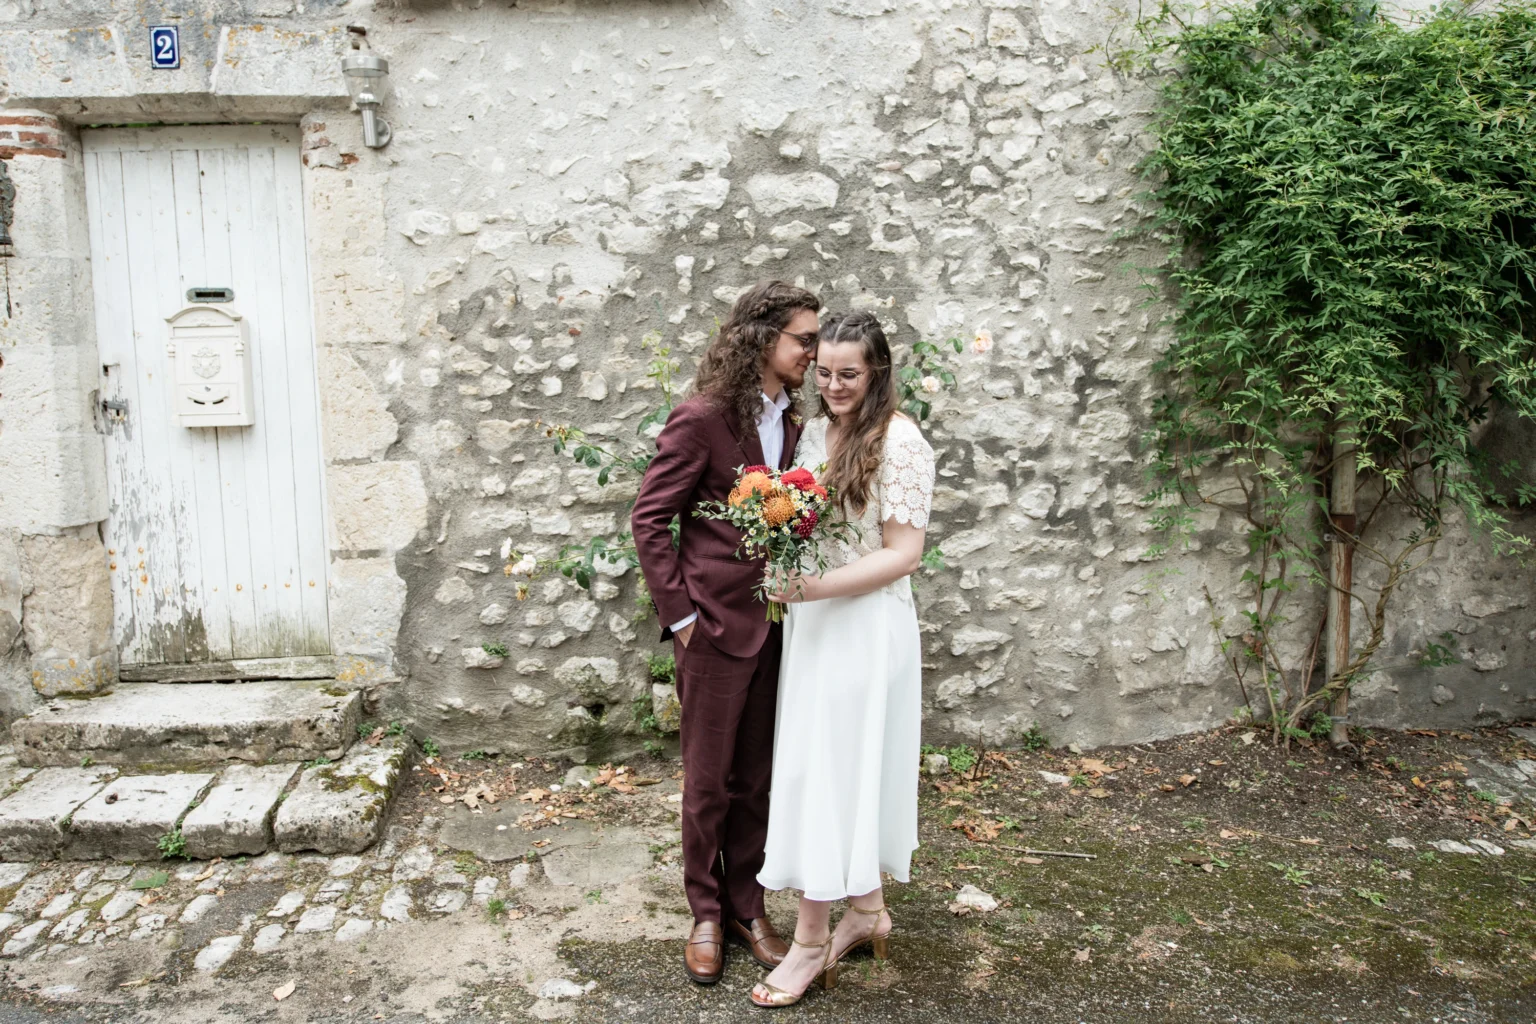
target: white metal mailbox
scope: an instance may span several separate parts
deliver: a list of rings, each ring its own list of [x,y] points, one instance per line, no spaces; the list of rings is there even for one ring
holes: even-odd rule
[[[177,424],[184,427],[244,426],[254,424],[253,379],[246,327],[241,316],[231,311],[204,305],[190,305],[167,319],[169,330],[168,354],[173,370],[173,408]]]

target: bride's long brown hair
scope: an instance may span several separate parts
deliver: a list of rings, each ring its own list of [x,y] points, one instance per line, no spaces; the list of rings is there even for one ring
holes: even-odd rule
[[[873,493],[882,458],[889,424],[899,405],[893,372],[891,351],[883,329],[874,314],[866,312],[831,317],[822,323],[819,344],[857,344],[861,346],[865,364],[871,379],[861,405],[841,422],[830,410],[823,399],[819,399],[821,413],[840,425],[841,433],[837,452],[830,452],[824,481],[832,488],[844,513],[862,516]]]

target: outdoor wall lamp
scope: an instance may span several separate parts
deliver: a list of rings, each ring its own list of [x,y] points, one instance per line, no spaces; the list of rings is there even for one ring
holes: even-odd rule
[[[392,133],[389,123],[377,114],[388,83],[389,66],[387,60],[368,51],[359,50],[343,57],[342,68],[350,96],[362,115],[364,145],[371,148],[382,148],[389,143]]]

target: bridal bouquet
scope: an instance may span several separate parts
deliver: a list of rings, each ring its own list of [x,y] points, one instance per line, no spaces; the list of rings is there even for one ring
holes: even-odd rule
[[[824,572],[827,562],[820,548],[823,541],[848,541],[857,527],[831,514],[832,496],[826,488],[818,484],[809,469],[797,468],[780,473],[762,465],[745,467],[725,502],[701,502],[694,514],[704,518],[728,521],[742,531],[742,540],[736,556],[745,559],[765,558],[767,573],[757,588],[758,598],[766,603],[768,621],[782,621],[783,605],[768,600],[775,587],[772,581],[781,582],[814,565],[816,573]]]

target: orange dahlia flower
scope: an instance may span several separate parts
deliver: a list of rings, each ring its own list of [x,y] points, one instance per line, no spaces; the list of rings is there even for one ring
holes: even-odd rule
[[[779,492],[768,497],[763,506],[763,514],[770,527],[778,527],[795,518],[796,510],[793,500],[786,494]]]
[[[738,482],[737,489],[747,494],[756,494],[769,495],[774,489],[774,484],[772,479],[766,472],[747,472]]]

